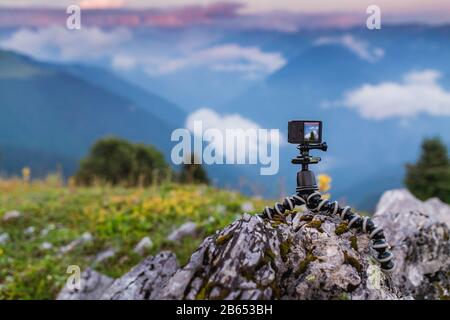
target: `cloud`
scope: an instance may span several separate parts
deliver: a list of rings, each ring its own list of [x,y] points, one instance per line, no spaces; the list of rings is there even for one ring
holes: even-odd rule
[[[96,27],[84,27],[80,30],[74,32],[63,27],[54,26],[34,30],[30,29],[20,29],[7,38],[1,41],[0,45],[5,48],[31,55],[39,59],[65,61],[84,60],[100,58],[105,56],[110,52],[119,47],[124,43],[130,40],[132,36],[128,30],[122,28],[114,29],[110,31],[104,31]]]
[[[423,70],[421,71],[414,71],[406,74],[401,82],[385,82],[375,85],[365,84],[358,88],[347,93],[344,99],[338,104],[357,111],[365,118],[379,120],[390,118],[400,118],[404,119],[421,114],[427,114],[435,116],[450,116],[450,92],[439,85],[437,81],[442,75],[436,70]]]
[[[225,138],[226,136],[226,129],[240,129],[244,130],[253,129],[257,130],[262,128],[256,123],[237,114],[221,115],[211,109],[205,108],[201,108],[192,113],[187,117],[185,127],[194,133],[194,121],[201,121],[203,126],[203,131],[210,129],[216,129],[220,131]],[[262,137],[251,137],[248,140],[248,150],[251,152],[258,152],[259,143],[267,144],[268,141]],[[222,141],[213,141],[212,143],[215,147],[216,150],[222,150]],[[284,140],[281,134],[277,134],[275,140],[276,138],[281,146]],[[243,134],[238,136],[238,139],[243,139],[240,141],[245,141],[247,135]],[[233,158],[232,154],[227,154],[224,156],[228,159]],[[238,151],[238,157],[245,157],[245,155]]]
[[[103,9],[120,8],[125,6],[127,1],[123,0],[81,0],[79,4],[82,9]]]
[[[344,46],[356,54],[360,58],[369,62],[374,62],[383,57],[384,55],[384,49],[377,47],[372,48],[367,42],[356,39],[352,35],[347,35],[332,37],[326,37],[326,36],[318,38],[314,43],[316,45],[339,44]]]
[[[127,55],[123,55],[119,54],[121,55],[115,55],[112,60],[111,64],[113,68],[122,71],[129,71],[135,68],[137,63],[136,59],[133,57]]]
[[[224,72],[232,72],[245,73],[252,76],[264,75],[269,74],[279,69],[285,65],[286,61],[280,53],[276,52],[264,52],[257,47],[243,47],[236,44],[225,44],[191,52],[180,58],[170,59],[163,61],[159,61],[147,67],[147,72],[152,75],[173,73],[187,68],[198,67],[206,67],[213,71]]]
[[[171,74],[190,68],[205,68],[215,72],[237,73],[250,77],[256,77],[264,76],[273,72],[285,65],[286,61],[280,52],[265,52],[256,46],[244,47],[233,43],[214,46],[207,46],[212,41],[206,36],[206,40],[189,36],[186,41],[181,40],[182,46],[170,45],[172,50],[169,54],[161,39],[156,44],[149,40],[142,44],[146,50],[134,50],[124,45],[133,42],[133,36],[131,31],[125,28],[105,29],[83,26],[80,30],[72,31],[60,26],[52,26],[38,29],[26,28],[19,29],[0,41],[1,47],[26,54],[42,60],[65,62],[70,61],[88,61],[94,59],[110,59],[111,66],[116,70],[127,71],[139,67],[150,75],[160,75]],[[147,54],[151,49],[152,55]]]

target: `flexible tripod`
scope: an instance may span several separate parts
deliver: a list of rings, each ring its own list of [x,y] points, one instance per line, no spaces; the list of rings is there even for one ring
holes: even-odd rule
[[[313,172],[307,167],[311,164],[316,164],[322,159],[319,157],[313,157],[309,155],[309,150],[316,149],[326,151],[328,145],[324,142],[319,144],[304,143],[299,145],[300,155],[291,161],[294,164],[302,164],[302,169],[297,174],[297,183],[296,194],[292,196],[286,197],[282,203],[276,203],[273,208],[266,207],[261,215],[263,217],[271,220],[278,215],[282,216],[285,211],[290,211],[294,210],[295,206],[305,205],[311,211],[317,213],[325,213],[337,215],[343,220],[348,222],[348,229],[353,228],[368,233],[371,240],[371,247],[378,253],[373,257],[380,263],[381,269],[385,272],[392,272],[395,267],[393,260],[393,253],[389,251],[389,247],[381,227],[377,227],[369,217],[362,217],[356,213],[348,206],[340,207],[337,201],[332,202],[326,199],[322,199],[317,186],[315,176]]]

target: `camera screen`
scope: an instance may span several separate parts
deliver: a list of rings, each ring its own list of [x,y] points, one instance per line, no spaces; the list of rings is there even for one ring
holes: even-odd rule
[[[313,142],[320,142],[320,138],[319,129],[320,123],[318,122],[305,122],[304,125],[304,140],[315,143]]]
[[[322,142],[322,121],[304,120],[294,120],[289,122],[288,127],[288,142],[298,144],[307,143],[316,144]]]

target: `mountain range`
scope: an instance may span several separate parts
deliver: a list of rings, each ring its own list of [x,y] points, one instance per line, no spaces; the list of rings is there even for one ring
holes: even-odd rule
[[[86,154],[93,142],[102,137],[109,135],[116,135],[134,141],[153,144],[168,155],[170,148],[170,135],[173,129],[182,125],[185,117],[184,112],[173,104],[158,96],[143,90],[122,80],[105,70],[83,66],[62,66],[35,61],[28,57],[11,52],[0,51],[0,95],[1,99],[0,118],[0,150],[3,151],[2,168],[17,168],[15,154],[28,154],[27,159],[36,155],[36,160],[27,164],[41,172],[39,158],[53,158],[53,169],[62,158],[64,171],[73,171],[79,158]],[[14,150],[13,154],[4,150]]]
[[[384,190],[401,186],[405,163],[416,161],[424,137],[439,136],[450,146],[450,128],[448,116],[421,111],[408,117],[390,116],[377,119],[362,113],[361,109],[344,105],[347,94],[365,88],[379,88],[387,85],[396,88],[407,85],[405,78],[412,73],[420,73],[437,94],[448,95],[450,88],[450,57],[449,26],[428,27],[416,25],[385,26],[382,33],[363,29],[306,31],[294,33],[252,31],[240,32],[213,30],[183,30],[184,34],[176,35],[174,31],[151,30],[151,35],[162,41],[168,31],[170,40],[184,42],[183,37],[197,41],[210,31],[215,55],[207,58],[217,60],[217,54],[238,54],[237,62],[240,67],[239,54],[266,59],[276,52],[286,61],[279,69],[265,76],[254,79],[228,72],[217,72],[209,65],[186,66],[180,71],[166,75],[150,76],[140,68],[133,70],[114,70],[106,63],[48,63],[9,51],[0,51],[0,167],[8,173],[16,173],[27,164],[34,172],[43,174],[60,164],[66,174],[71,174],[94,141],[105,135],[118,135],[130,140],[153,144],[168,157],[172,146],[170,135],[173,128],[184,127],[187,115],[197,108],[208,107],[222,115],[236,114],[265,128],[280,129],[286,138],[287,121],[295,119],[315,119],[324,121],[323,136],[329,147],[328,152],[320,154],[322,162],[312,169],[319,173],[326,173],[332,176],[332,197],[369,210]],[[249,191],[257,186],[265,196],[278,197],[282,190],[295,191],[295,168],[290,162],[297,152],[294,145],[282,144],[280,158],[280,173],[276,176],[259,176],[259,168],[248,166],[208,166],[209,174],[217,184]],[[135,39],[146,51],[145,41],[149,36],[144,29],[138,31]],[[416,87],[408,87],[412,95]]]

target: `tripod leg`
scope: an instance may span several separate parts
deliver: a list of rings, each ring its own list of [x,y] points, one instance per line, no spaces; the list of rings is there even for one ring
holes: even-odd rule
[[[348,227],[368,233],[371,240],[371,247],[378,253],[374,258],[379,262],[382,270],[388,273],[393,271],[395,267],[393,260],[393,254],[389,249],[389,245],[387,242],[382,228],[376,226],[370,217],[362,217],[356,213],[348,206],[344,207],[340,207],[337,201],[332,202],[326,199],[322,199],[319,191],[307,194],[300,194],[285,198],[283,203],[276,203],[274,208],[266,207],[262,215],[263,218],[267,218],[271,220],[278,215],[283,215],[285,211],[292,211],[295,206],[305,205],[311,212],[324,212],[339,216],[343,220],[348,222]]]

